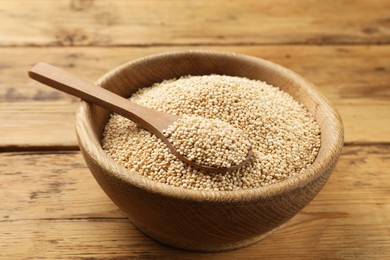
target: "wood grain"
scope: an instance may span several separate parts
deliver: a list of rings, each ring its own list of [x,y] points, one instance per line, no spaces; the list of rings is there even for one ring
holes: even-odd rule
[[[63,149],[72,149],[77,146],[74,130],[74,116],[78,103],[77,99],[37,83],[28,78],[27,71],[38,61],[46,61],[64,68],[86,79],[94,80],[109,70],[130,60],[152,54],[173,50],[185,50],[189,47],[118,48],[65,48],[53,48],[48,49],[32,48],[0,48],[0,54],[3,58],[0,62],[0,123],[5,133],[14,133],[10,135],[0,135],[0,150],[31,149],[39,147],[64,147]],[[208,46],[191,49],[212,49],[242,53],[268,59],[291,69],[314,83],[329,100],[335,104],[341,115],[346,129],[346,143],[379,142],[390,142],[388,131],[390,108],[390,46],[300,46],[289,45],[285,46],[232,46],[218,47]],[[41,135],[35,134],[45,131],[51,134]]]
[[[77,46],[95,45],[106,46],[150,45],[195,44],[270,44],[293,43],[297,44],[368,43],[390,43],[390,20],[388,12],[390,5],[388,1],[374,0],[344,1],[321,1],[309,0],[295,1],[273,0],[261,1],[239,0],[229,1],[219,0],[183,1],[177,0],[161,1],[155,0],[143,1],[63,0],[54,1],[47,0],[2,0],[0,7],[0,18],[2,22],[0,29],[0,46],[29,46],[33,45],[46,46],[72,45]]]
[[[390,257],[390,183],[387,177],[390,148],[386,146],[355,146],[344,148],[343,154],[331,178],[323,190],[304,210],[266,240],[244,249],[216,254],[205,254],[188,252],[164,246],[145,236],[133,227],[122,213],[103,193],[87,169],[81,155],[77,152],[51,154],[43,153],[0,153],[1,180],[0,185],[0,195],[2,199],[0,210],[0,257],[6,259],[77,259],[86,258],[103,259],[150,258],[196,258],[235,259],[239,258],[296,259],[386,259]]]

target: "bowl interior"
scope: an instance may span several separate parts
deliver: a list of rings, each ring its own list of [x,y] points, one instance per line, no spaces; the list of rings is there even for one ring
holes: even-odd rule
[[[177,78],[187,75],[206,75],[215,74],[235,76],[264,81],[279,88],[293,96],[296,100],[305,105],[315,117],[321,128],[321,147],[316,160],[304,173],[290,178],[282,182],[258,189],[239,191],[241,199],[245,197],[250,198],[254,196],[268,196],[292,189],[298,185],[303,185],[319,175],[338,158],[343,144],[343,129],[341,120],[337,113],[324,97],[316,91],[312,84],[293,72],[283,67],[268,61],[244,55],[209,51],[188,51],[182,52],[166,53],[142,58],[123,65],[111,71],[98,80],[99,85],[124,97],[128,97],[140,88],[150,86],[155,83],[168,79]],[[168,185],[152,182],[141,177],[128,174],[123,168],[118,166],[102,149],[100,144],[104,127],[109,117],[110,112],[97,106],[82,102],[77,119],[77,131],[85,137],[80,140],[87,149],[87,153],[110,172],[127,181],[158,192],[174,194],[176,189],[181,189],[181,196],[190,197],[198,193],[193,191],[179,188],[167,187]],[[228,199],[234,199],[234,192],[218,192],[208,191],[202,198],[212,198],[224,196]]]

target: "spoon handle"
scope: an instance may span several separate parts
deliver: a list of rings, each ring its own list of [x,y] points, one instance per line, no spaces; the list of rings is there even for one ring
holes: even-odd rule
[[[71,95],[78,97],[86,101],[100,106],[128,118],[153,133],[157,134],[168,127],[173,121],[177,120],[177,116],[172,115],[141,106],[103,88],[99,87],[92,83],[83,80],[61,69],[45,63],[38,63],[29,71],[29,75],[32,79]]]

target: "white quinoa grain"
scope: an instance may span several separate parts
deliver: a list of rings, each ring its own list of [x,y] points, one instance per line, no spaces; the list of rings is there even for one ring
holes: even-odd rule
[[[122,116],[113,113],[105,128],[102,142],[104,150],[118,163],[128,169],[132,169],[139,174],[152,180],[178,187],[197,190],[227,191],[261,187],[282,181],[291,176],[299,174],[313,163],[318,153],[320,146],[320,130],[317,123],[305,107],[297,102],[288,94],[275,87],[260,81],[237,77],[214,75],[206,76],[191,76],[183,77],[177,80],[168,80],[150,87],[141,89],[133,95],[130,99],[138,104],[171,114],[217,120],[224,122],[243,132],[250,142],[252,150],[252,162],[237,170],[225,173],[209,173],[198,170],[184,163],[175,157],[161,140]],[[206,142],[200,151],[201,160],[207,160],[207,155],[203,154],[208,147]],[[217,163],[229,163],[234,164],[235,158],[228,160],[223,159]],[[179,140],[186,135],[182,132]],[[228,155],[223,150],[221,154]]]

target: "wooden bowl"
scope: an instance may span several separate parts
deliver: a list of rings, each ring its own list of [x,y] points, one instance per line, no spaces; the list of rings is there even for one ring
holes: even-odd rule
[[[282,224],[295,215],[311,201],[327,181],[340,155],[343,144],[343,127],[339,115],[323,96],[314,89],[313,85],[292,71],[268,61],[249,56],[211,51],[189,51],[166,53],[147,57],[130,62],[111,71],[99,79],[97,84],[127,98],[138,89],[166,79],[177,78],[184,75],[203,75],[216,74],[238,76],[265,81],[291,94],[295,99],[304,104],[315,117],[321,128],[321,147],[315,162],[303,173],[276,184],[261,188],[236,191],[196,191],[172,186],[152,181],[126,169],[114,162],[103,150],[101,145],[102,133],[111,112],[82,101],[78,111],[76,127],[80,147],[89,168],[99,184],[116,205],[126,213],[133,224],[144,233],[157,240],[176,247],[193,250],[208,251],[217,251],[233,249],[249,245],[261,240]]]

